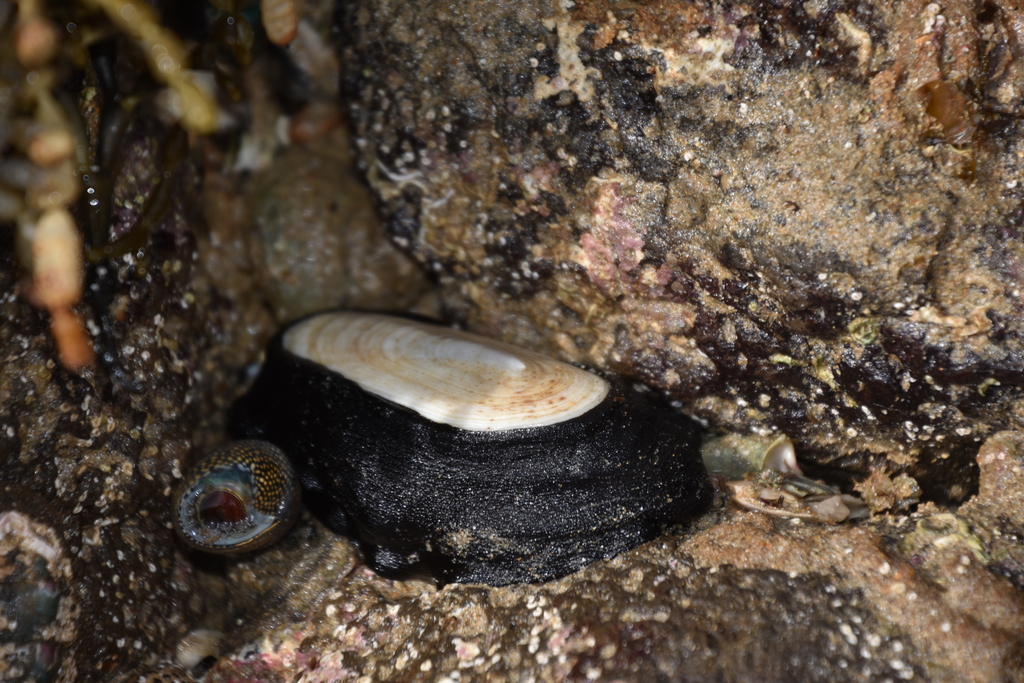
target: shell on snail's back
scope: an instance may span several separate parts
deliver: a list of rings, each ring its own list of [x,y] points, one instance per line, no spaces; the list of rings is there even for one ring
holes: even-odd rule
[[[305,319],[286,331],[281,346],[290,353],[318,364],[354,382],[368,392],[414,411],[431,421],[473,431],[542,427],[577,417],[597,406],[608,394],[609,383],[594,374],[534,352],[436,325],[383,315],[334,312]]]
[[[283,331],[269,344],[266,361],[251,390],[232,407],[232,430],[243,437],[267,439],[288,454],[304,486],[307,503],[334,529],[359,539],[374,570],[391,576],[428,575],[444,583],[473,581],[497,585],[548,580],[631,548],[655,536],[665,525],[701,511],[711,503],[712,490],[699,455],[699,427],[649,394],[618,378],[606,378],[525,350],[433,324],[373,314],[335,312],[308,317]]]

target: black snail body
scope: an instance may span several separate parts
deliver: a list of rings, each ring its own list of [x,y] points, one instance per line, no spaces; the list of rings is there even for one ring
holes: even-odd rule
[[[333,529],[359,539],[373,569],[390,576],[428,575],[441,582],[481,582],[494,585],[542,581],[568,574],[596,560],[611,557],[653,538],[665,525],[703,511],[711,502],[711,487],[699,454],[698,425],[620,378],[607,379],[531,352],[432,324],[374,314],[326,313],[301,320],[276,336],[269,345],[266,361],[252,388],[232,408],[232,430],[242,437],[268,440],[289,455],[305,490],[306,501]]]

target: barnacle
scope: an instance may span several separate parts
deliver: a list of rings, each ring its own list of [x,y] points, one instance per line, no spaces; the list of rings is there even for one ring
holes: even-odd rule
[[[727,486],[730,492],[732,501],[742,508],[774,516],[824,523],[835,523],[867,517],[870,511],[862,500],[852,495],[842,493],[837,489],[799,475],[781,473],[774,468],[763,471],[751,479],[727,482]]]

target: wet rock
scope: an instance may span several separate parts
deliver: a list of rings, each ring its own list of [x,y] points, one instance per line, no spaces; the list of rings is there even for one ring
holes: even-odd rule
[[[262,287],[267,290],[277,321],[284,322],[328,308],[408,310],[430,287],[420,268],[391,244],[381,227],[368,191],[355,176],[352,168],[347,130],[337,128],[305,145],[293,144],[281,152],[270,166],[252,177],[246,187],[260,239],[256,241],[260,257]]]
[[[978,484],[974,453],[987,434],[1020,424],[1024,359],[1022,330],[1024,173],[1019,89],[1012,76],[1020,70],[1019,10],[1009,3],[914,3],[695,4],[418,1],[396,6],[364,0],[340,5],[344,90],[350,97],[362,168],[381,202],[391,238],[437,274],[446,310],[479,332],[636,377],[681,401],[686,408],[731,431],[786,432],[810,463],[863,478],[874,468],[915,477],[927,497],[963,501]]]
[[[169,496],[190,459],[195,431],[216,422],[218,394],[215,388],[250,360],[229,341],[242,337],[196,264],[198,175],[187,155],[171,167],[163,167],[154,153],[173,132],[140,107],[123,145],[114,174],[116,224],[141,237],[140,246],[113,258],[100,258],[87,269],[85,299],[74,308],[85,321],[98,358],[94,364],[74,371],[62,366],[48,329],[47,316],[20,297],[11,226],[0,225],[0,391],[0,518],[22,519],[56,550],[58,560],[35,580],[19,569],[8,577],[23,584],[4,605],[5,613],[21,604],[31,585],[48,587],[33,594],[58,596],[56,619],[49,626],[42,624],[44,601],[37,604],[32,632],[16,632],[14,642],[51,644],[52,665],[42,663],[45,675],[56,681],[95,681],[127,676],[165,655],[203,609],[194,571],[171,531]],[[172,191],[150,225],[139,228],[144,201],[158,174]],[[1,561],[21,568],[25,556],[6,554]],[[3,530],[1,544],[9,544],[10,529]],[[117,240],[116,233],[99,240]]]
[[[261,640],[271,628],[301,622],[327,598],[339,580],[353,571],[359,561],[358,553],[350,541],[331,532],[308,513],[304,513],[294,530],[277,545],[263,552],[225,563],[224,572],[228,588],[220,613],[223,620],[220,626],[227,632],[217,654],[229,653],[249,642]],[[286,592],[282,586],[290,586]]]
[[[76,635],[78,610],[74,597],[65,589],[72,578],[69,561],[56,533],[15,511],[0,512],[0,677],[6,681],[54,681],[65,651]]]
[[[1024,590],[1024,509],[1019,491],[1024,490],[1024,435],[1020,432],[1000,432],[987,440],[978,455],[981,477],[978,495],[967,502],[960,511],[971,523],[973,534],[972,552],[981,556],[992,571],[1010,579],[1018,589]]]
[[[133,677],[133,683],[193,683],[194,679],[185,668],[174,665],[168,664],[164,664],[141,672],[137,676]]]
[[[358,564],[338,565],[333,579],[302,599],[309,607],[225,654],[210,671],[208,681],[227,681],[259,675],[273,681],[301,677],[329,680],[538,680],[785,680],[858,681],[879,679],[953,681],[1013,680],[1020,677],[1024,599],[1012,582],[993,573],[964,517],[935,509],[867,524],[826,525],[780,519],[727,508],[637,549],[554,582],[498,588],[452,584],[438,591],[427,583],[383,580]],[[275,594],[284,598],[301,585],[262,562],[245,566],[261,577],[262,601]],[[272,562],[303,561],[309,547],[297,546]]]
[[[746,515],[726,520],[689,540],[684,547],[698,557],[700,566],[732,565],[739,568],[773,569],[798,574],[826,572],[841,591],[854,590],[890,633],[898,633],[911,653],[902,661],[918,665],[928,680],[1012,680],[1024,673],[1019,655],[1022,647],[1019,628],[1024,611],[1021,595],[1007,580],[995,578],[982,562],[978,562],[958,536],[947,538],[947,523],[960,530],[963,519],[951,514],[929,509],[908,517],[884,519],[881,524],[839,527],[822,533],[822,526],[768,523],[765,517]],[[944,530],[922,539],[919,531],[936,525]],[[957,563],[955,572],[951,572],[950,557]],[[892,540],[902,538],[905,543],[893,545]],[[974,592],[973,600],[964,599],[969,592]]]
[[[172,201],[144,235],[144,251],[90,267],[87,300],[76,306],[97,345],[99,364],[77,372],[61,367],[45,315],[21,298],[10,224],[0,224],[0,610],[21,622],[0,644],[4,676],[74,680],[188,680],[212,651],[221,654],[208,680],[426,680],[750,679],[987,681],[1024,679],[1024,564],[1020,434],[990,431],[1020,424],[1020,254],[1019,13],[1004,3],[901,6],[901,19],[885,3],[733,6],[511,3],[392,6],[384,22],[371,0],[343,8],[348,43],[346,88],[357,95],[356,121],[364,168],[382,200],[392,238],[439,274],[448,310],[483,332],[640,377],[724,426],[784,429],[822,472],[885,473],[868,484],[877,504],[909,505],[907,514],[833,526],[783,520],[730,508],[554,583],[496,588],[385,581],[366,570],[355,547],[306,516],[276,549],[224,562],[184,554],[170,531],[168,495],[194,453],[224,439],[223,416],[274,327],[252,257],[244,180],[226,171],[224,148],[204,145],[166,177]],[[112,238],[130,236],[159,169],[164,124],[147,118],[126,129],[123,176],[114,174]],[[961,508],[913,504],[898,483],[904,471],[921,478],[931,496],[974,496]],[[202,203],[194,160],[204,168]]]

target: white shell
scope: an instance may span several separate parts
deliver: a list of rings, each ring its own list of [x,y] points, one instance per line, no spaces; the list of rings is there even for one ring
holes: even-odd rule
[[[748,474],[772,468],[784,474],[803,474],[796,460],[794,444],[784,434],[767,436],[736,434],[725,435],[706,439],[700,448],[704,463],[708,470],[737,480],[742,479]]]
[[[324,366],[359,385],[365,391],[415,411],[429,420],[472,431],[503,430],[551,425],[580,416],[602,402],[611,387],[599,376],[531,351],[456,330],[378,314],[337,312],[318,315],[298,323],[285,333],[282,346],[291,353]]]

